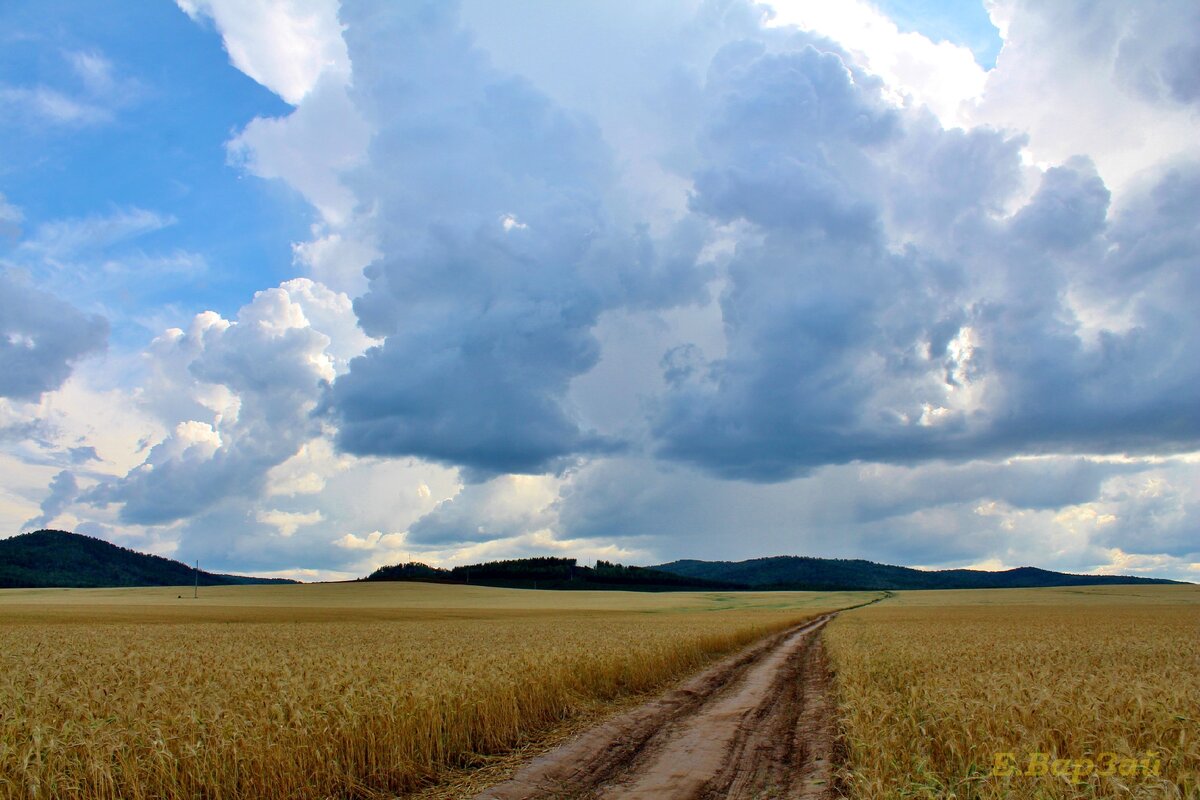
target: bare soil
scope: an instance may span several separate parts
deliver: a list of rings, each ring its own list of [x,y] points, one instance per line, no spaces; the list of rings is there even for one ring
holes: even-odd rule
[[[508,780],[479,793],[475,800],[577,799],[582,800],[752,800],[825,800],[836,797],[833,784],[836,725],[831,673],[823,651],[820,632],[833,613],[768,639],[723,660],[664,695],[600,724],[529,763]]]

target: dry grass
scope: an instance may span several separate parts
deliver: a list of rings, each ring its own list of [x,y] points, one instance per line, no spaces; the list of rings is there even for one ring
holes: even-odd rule
[[[474,588],[393,584],[301,587],[247,587],[201,590],[202,601],[177,600],[178,590],[0,592],[0,797],[126,798],[375,797],[404,793],[439,780],[448,771],[534,741],[564,722],[604,704],[658,688],[725,652],[820,611],[861,601],[859,597],[806,594],[741,595],[525,592]]]
[[[1075,589],[903,593],[884,603],[840,616],[827,630],[826,638],[837,674],[849,762],[843,776],[849,791],[861,798],[997,798],[1200,797],[1200,591],[1195,587],[1100,587]],[[1085,759],[1110,765],[1103,753],[1140,758],[1154,752],[1159,775],[1141,767],[1135,774],[1105,776],[1094,775]],[[1074,775],[1024,775],[1032,753],[1045,753],[1048,771],[1061,758],[1058,771],[1079,772]],[[1001,761],[1016,773],[1005,777],[992,775],[998,753],[1013,753]]]

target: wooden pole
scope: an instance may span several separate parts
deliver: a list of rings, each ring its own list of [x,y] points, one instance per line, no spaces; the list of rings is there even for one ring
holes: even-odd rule
[[[194,599],[198,599],[198,578],[199,574],[198,567],[198,559],[195,563],[195,574],[194,595]]]

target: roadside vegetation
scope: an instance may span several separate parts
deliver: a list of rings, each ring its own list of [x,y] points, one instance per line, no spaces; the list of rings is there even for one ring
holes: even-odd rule
[[[902,593],[886,602],[837,617],[825,631],[838,686],[847,757],[842,779],[851,796],[865,798],[1159,798],[1200,798],[1200,587],[1127,587]]]

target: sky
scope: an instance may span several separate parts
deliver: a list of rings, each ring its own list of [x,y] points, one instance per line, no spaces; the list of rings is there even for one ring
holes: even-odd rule
[[[650,564],[681,558],[736,560],[782,554],[859,558],[924,567],[1041,568],[1200,580],[1200,5],[1185,0],[1131,6],[1120,0],[838,0],[640,0],[636,3],[461,0],[146,0],[114,6],[76,0],[17,0],[0,5],[0,537],[55,526],[224,571],[317,580],[362,576],[379,565],[414,560],[442,566],[538,554]]]

